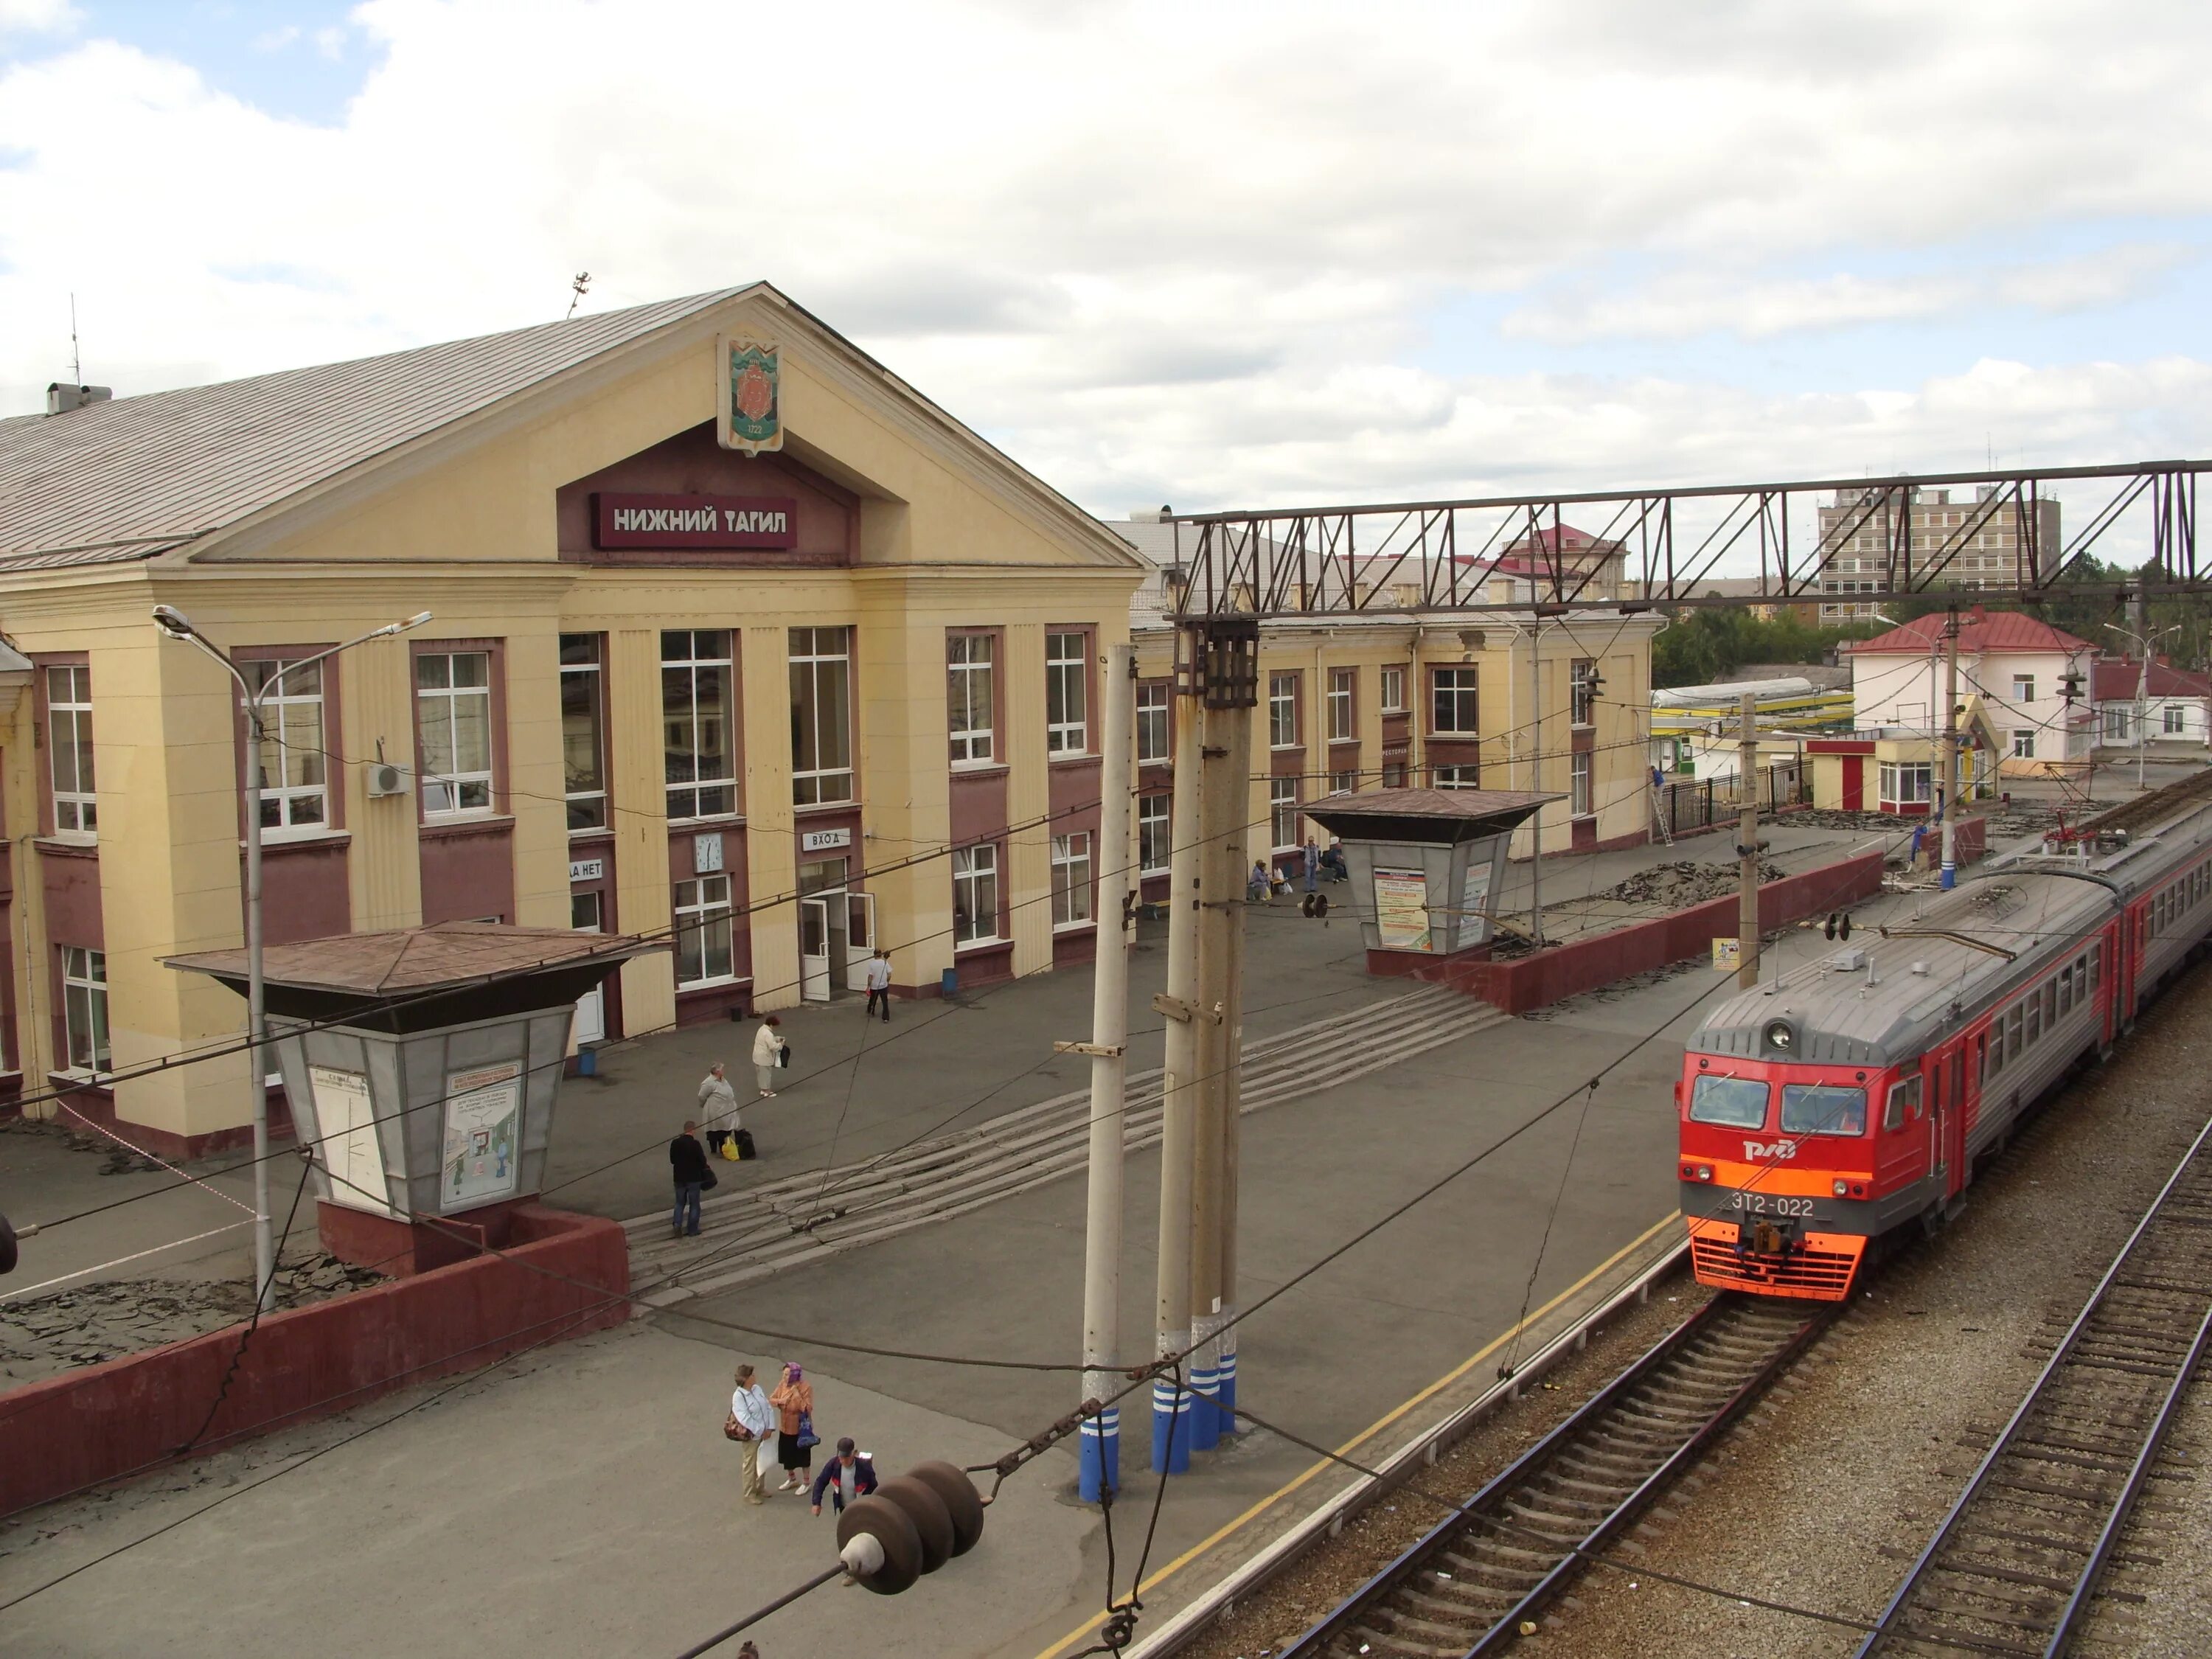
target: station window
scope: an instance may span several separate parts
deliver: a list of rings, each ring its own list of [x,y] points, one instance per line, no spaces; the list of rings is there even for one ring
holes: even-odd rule
[[[1091,837],[1087,831],[1051,837],[1052,919],[1056,928],[1087,923],[1092,917]]]
[[[604,707],[599,635],[593,634],[563,634],[559,636],[559,683],[567,826],[571,831],[605,828],[609,821],[604,746]]]
[[[734,762],[734,687],[732,631],[678,629],[661,632],[661,689],[667,816],[672,822],[729,814],[738,810]]]
[[[1271,747],[1278,749],[1297,747],[1299,740],[1297,711],[1299,677],[1296,672],[1271,674],[1269,684],[1269,732]]]
[[[1140,873],[1146,876],[1167,872],[1170,861],[1170,797],[1162,793],[1139,797],[1138,806],[1139,853]]]
[[[422,808],[425,818],[490,811],[493,805],[492,729],[489,653],[483,651],[422,652],[416,655]]]
[[[75,1072],[97,1075],[111,1070],[107,987],[104,951],[64,945],[61,949],[64,994],[64,1020],[69,1069]]]
[[[1431,727],[1432,732],[1474,734],[1479,732],[1478,686],[1479,676],[1476,667],[1441,667],[1433,671]]]
[[[1378,704],[1381,711],[1387,714],[1406,712],[1405,696],[1406,671],[1401,665],[1385,665],[1378,671]]]
[[[1087,691],[1090,653],[1087,631],[1048,632],[1046,635],[1047,744],[1049,755],[1075,755],[1087,753]]]
[[[1784,1084],[1782,1091],[1781,1129],[1786,1134],[1860,1135],[1865,1133],[1867,1122],[1866,1091],[1863,1087],[1819,1084]]]
[[[1766,1119],[1769,1086],[1764,1080],[1731,1076],[1704,1074],[1696,1079],[1688,1115],[1691,1121],[1739,1128],[1762,1128]]]
[[[730,877],[723,873],[678,881],[673,884],[672,918],[678,988],[687,989],[727,981],[733,977],[733,927]]]
[[[951,856],[953,886],[954,938],[956,945],[994,940],[999,937],[998,860],[995,844],[955,850]]]
[[[789,668],[792,709],[793,803],[799,805],[848,802],[854,798],[850,687],[851,630],[842,626],[789,629]]]
[[[63,665],[46,669],[51,780],[56,832],[60,836],[91,838],[96,833],[97,811],[94,782],[94,757],[88,666]]]
[[[955,765],[988,763],[994,757],[994,635],[955,633],[948,637],[948,717],[951,763]]]
[[[1332,742],[1352,740],[1355,736],[1355,701],[1357,669],[1344,668],[1330,670],[1327,701],[1328,734]]]
[[[1165,761],[1170,758],[1170,686],[1164,681],[1139,684],[1136,689],[1137,758],[1139,763]]]
[[[265,830],[321,830],[327,824],[324,733],[322,664],[303,665],[296,659],[245,661],[239,668],[263,699],[262,733],[258,757],[261,824]]]
[[[1298,843],[1298,780],[1293,777],[1269,779],[1271,829],[1275,849],[1279,852],[1294,848]]]

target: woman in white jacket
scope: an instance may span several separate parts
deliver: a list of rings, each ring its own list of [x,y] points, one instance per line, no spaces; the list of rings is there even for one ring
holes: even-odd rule
[[[756,1068],[759,1098],[774,1098],[776,1091],[771,1087],[786,1045],[775,1029],[781,1024],[776,1016],[770,1014],[763,1018],[754,1041],[751,1057]]]

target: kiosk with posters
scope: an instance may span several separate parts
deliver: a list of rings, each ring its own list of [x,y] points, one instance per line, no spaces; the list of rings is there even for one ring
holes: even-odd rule
[[[540,1190],[576,1004],[628,959],[668,945],[625,936],[450,921],[388,933],[355,934],[269,947],[264,963],[268,1029],[298,1139],[319,1149],[308,1181],[319,1203],[319,1234],[330,1253],[393,1275],[423,1270],[471,1254],[469,1240],[500,1246],[507,1212]],[[167,957],[168,967],[209,975],[243,994],[248,966],[243,950]]]
[[[1302,809],[1343,844],[1353,905],[1360,914],[1371,971],[1403,972],[1407,957],[1442,959],[1486,954],[1493,934],[1494,895],[1501,885],[1512,831],[1543,805],[1565,798],[1558,794],[1472,789],[1435,790],[1407,788],[1326,798]]]

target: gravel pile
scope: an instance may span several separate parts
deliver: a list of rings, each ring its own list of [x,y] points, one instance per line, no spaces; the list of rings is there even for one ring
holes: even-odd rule
[[[110,1281],[0,1303],[0,1387],[17,1385],[219,1329],[249,1316],[253,1301],[245,1281],[142,1279]],[[293,1258],[276,1271],[275,1300],[278,1307],[299,1306],[381,1281],[377,1274],[316,1252]]]
[[[1972,1189],[1968,1209],[1935,1246],[1911,1251],[1875,1276],[1859,1305],[1693,1477],[1703,1487],[1673,1521],[1655,1518],[1638,1531],[1652,1567],[1729,1589],[1856,1619],[1878,1614],[2212,1107],[2203,1080],[2212,1060],[2212,972],[2202,970],[2154,1006],[2112,1063],[2063,1093]],[[2191,1475],[2206,1455],[2208,1382],[2199,1377],[2193,1407],[2110,1584],[2126,1596],[2101,1602],[2095,1650],[2110,1656],[2212,1654],[2212,1483]],[[1585,1578],[1532,1651],[1555,1655],[1839,1659],[1856,1651],[1858,1632],[1654,1582]]]
[[[1592,898],[1653,906],[1661,911],[1669,911],[1737,894],[1740,877],[1738,865],[1679,860],[1651,866],[1593,895]],[[1760,879],[1770,882],[1784,878],[1790,872],[1770,860],[1760,865]]]

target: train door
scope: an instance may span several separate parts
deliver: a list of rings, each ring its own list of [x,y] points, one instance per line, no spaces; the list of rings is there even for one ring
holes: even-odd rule
[[[1958,1193],[1966,1183],[1966,1170],[1964,1152],[1965,1112],[1961,1097],[1962,1045],[1956,1044],[1929,1054],[1924,1062],[1923,1089],[1929,1105],[1930,1166],[1942,1182],[1942,1189],[1947,1198]]]

